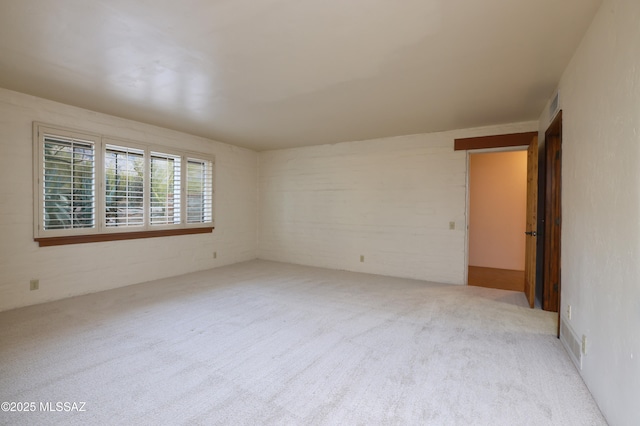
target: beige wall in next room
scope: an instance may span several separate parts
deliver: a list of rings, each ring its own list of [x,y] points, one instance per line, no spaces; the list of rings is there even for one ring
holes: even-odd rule
[[[526,199],[527,151],[516,151],[514,152],[502,152],[471,154],[469,160],[469,265],[514,270],[524,270],[525,253]]]

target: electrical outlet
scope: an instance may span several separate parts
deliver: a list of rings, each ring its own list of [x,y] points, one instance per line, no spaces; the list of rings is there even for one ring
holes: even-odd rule
[[[586,355],[587,351],[587,339],[586,335],[582,335],[582,343],[581,348],[583,356],[584,355]]]
[[[216,259],[217,257],[217,253],[215,250],[213,253],[213,258]]]
[[[361,255],[360,258],[360,262],[364,262],[364,255]]]
[[[572,310],[571,305],[568,305],[567,308],[567,317],[570,321],[572,318]]]
[[[455,223],[454,221],[450,221],[449,224],[449,229],[451,230],[455,230]]]
[[[39,288],[39,280],[37,279],[33,279],[31,280],[30,281],[30,291],[38,290]]]

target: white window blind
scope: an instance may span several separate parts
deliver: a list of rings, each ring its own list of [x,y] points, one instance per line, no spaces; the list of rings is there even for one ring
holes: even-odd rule
[[[95,228],[95,148],[93,142],[70,138],[45,135],[42,146],[42,166],[43,226],[44,230],[53,230],[83,228]]]
[[[144,226],[144,150],[106,144],[105,154],[105,223],[107,227]]]
[[[33,137],[34,238],[42,245],[73,244],[94,241],[104,241],[211,232],[214,223],[213,212],[213,177],[214,157],[201,152],[194,152],[105,136],[81,130],[63,128],[35,122]]]
[[[150,159],[150,225],[157,225],[180,224],[180,216],[181,194],[180,190],[181,176],[181,157],[174,155],[161,153],[152,151]]]
[[[186,185],[187,197],[187,223],[207,223],[212,222],[212,162],[208,160],[204,160],[193,158],[187,158],[187,181]]]

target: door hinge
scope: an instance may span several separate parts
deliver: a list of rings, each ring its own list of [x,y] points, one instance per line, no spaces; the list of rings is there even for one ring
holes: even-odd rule
[[[558,283],[555,283],[553,286],[554,293],[555,292],[559,291],[558,290]]]

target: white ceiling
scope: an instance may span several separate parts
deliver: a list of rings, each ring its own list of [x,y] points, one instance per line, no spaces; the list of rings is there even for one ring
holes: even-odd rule
[[[260,150],[429,132],[537,119],[602,0],[143,0],[0,0],[0,86],[77,106]]]

